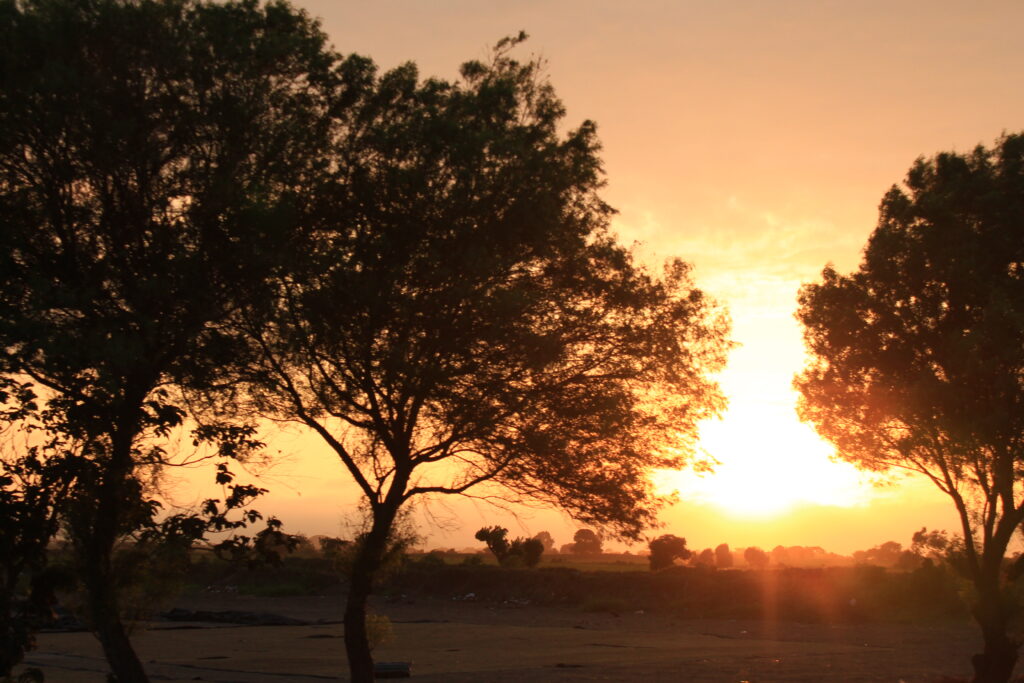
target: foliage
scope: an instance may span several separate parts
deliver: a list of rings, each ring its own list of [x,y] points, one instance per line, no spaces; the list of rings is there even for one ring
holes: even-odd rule
[[[710,568],[714,568],[716,559],[714,551],[710,548],[705,548],[699,553],[693,555],[693,564],[696,566]]]
[[[505,528],[497,526],[485,527],[478,530],[475,535],[476,539],[485,543],[488,549],[494,555],[500,564],[508,554],[510,546],[507,536],[508,530]]]
[[[555,552],[555,542],[549,531],[540,531],[534,537],[536,540],[540,541],[543,547],[544,551],[550,553]]]
[[[351,542],[337,537],[323,537],[319,539],[319,548],[322,555],[326,558],[332,560],[337,560],[344,553]]]
[[[147,678],[119,622],[114,550],[118,540],[151,517],[146,489],[158,470],[173,459],[161,443],[186,419],[177,386],[211,387],[226,360],[237,352],[222,324],[241,307],[267,300],[266,276],[302,247],[302,232],[313,223],[316,190],[329,170],[325,155],[331,138],[332,110],[345,104],[336,57],[325,50],[323,35],[309,18],[280,2],[260,7],[256,2],[205,3],[198,0],[1,0],[0,5],[0,307],[0,371],[11,377],[29,377],[42,388],[50,426],[66,440],[80,443],[79,454],[94,466],[74,500],[73,537],[80,546],[92,620],[115,674],[122,680],[143,681]]]
[[[650,570],[655,571],[673,566],[676,559],[686,561],[693,553],[686,548],[686,539],[670,534],[664,534],[650,541],[648,545],[650,552],[649,558]]]
[[[719,569],[731,568],[733,565],[733,558],[732,553],[727,543],[722,543],[714,548],[715,558],[715,566]]]
[[[572,552],[582,555],[594,555],[601,554],[603,547],[603,541],[593,530],[584,528],[576,531],[573,538],[573,548]]]
[[[276,318],[253,320],[247,331],[265,358],[248,376],[259,407],[306,422],[333,446],[369,501],[382,502],[392,487],[404,499],[423,494],[459,493],[491,480],[521,495],[554,503],[631,535],[653,518],[648,468],[677,464],[696,438],[695,423],[722,406],[717,388],[704,374],[723,363],[725,322],[690,281],[687,266],[673,262],[662,279],[646,272],[606,234],[608,209],[595,194],[601,183],[594,126],[588,123],[560,138],[557,125],[564,111],[533,61],[522,65],[499,51],[492,64],[467,63],[462,82],[420,81],[411,64],[374,79],[372,65],[365,66],[367,91],[350,114],[356,121],[339,144],[346,180],[334,218],[338,227],[311,257],[303,286],[281,281]],[[410,485],[408,474],[443,460],[457,469],[448,482]],[[355,430],[345,440],[328,416]]]
[[[567,130],[561,123],[565,112],[535,59],[521,64],[509,54],[522,37],[499,42],[490,61],[465,63],[459,81],[422,80],[411,63],[380,75],[369,60],[347,62],[353,98],[333,146],[340,179],[330,202],[330,220],[298,269],[279,279],[271,311],[252,310],[239,329],[251,342],[252,361],[236,366],[254,410],[307,424],[333,449],[369,505],[374,520],[359,560],[344,622],[352,678],[369,681],[373,665],[365,647],[363,607],[393,519],[406,502],[419,496],[477,494],[559,505],[581,520],[634,539],[664,501],[653,492],[650,469],[682,466],[694,447],[699,421],[721,410],[723,398],[709,374],[725,363],[727,321],[713,303],[693,286],[688,265],[672,260],[659,277],[643,268],[607,231],[611,210],[597,195],[603,182],[594,123]]]
[[[599,564],[599,570],[561,568],[551,567],[529,572],[492,567],[467,567],[458,565],[424,568],[414,564],[394,576],[383,588],[392,595],[421,596],[447,600],[472,593],[475,601],[485,604],[527,604],[541,606],[573,606],[588,610],[630,613],[639,610],[688,618],[777,619],[829,624],[901,621],[911,620],[933,628],[937,621],[952,618],[960,622],[967,613],[959,593],[959,579],[943,567],[925,567],[909,572],[894,572],[874,567],[785,568],[765,571],[709,571],[680,566],[657,572],[648,571],[646,559],[641,557],[632,569],[610,570]]]
[[[488,548],[501,566],[519,566],[533,567],[538,564],[544,551],[544,544],[538,538],[517,538],[510,542],[507,539],[508,530],[498,526],[481,528],[475,535],[476,539],[485,542]]]
[[[1006,635],[1012,610],[1003,592],[1001,570],[1008,543],[1024,519],[1024,410],[1024,300],[1024,135],[1007,135],[990,150],[980,146],[968,154],[942,153],[931,159],[919,159],[910,170],[903,187],[893,187],[881,201],[879,224],[869,239],[859,270],[846,276],[827,266],[821,282],[801,289],[799,313],[812,361],[795,383],[801,393],[800,414],[836,445],[838,456],[869,470],[907,469],[925,476],[951,498],[961,520],[967,571],[978,593],[975,613],[985,635],[986,651],[975,659],[977,680],[1006,680],[1016,660],[1017,643]]]
[[[535,567],[539,563],[544,552],[544,546],[542,542],[535,538],[526,538],[513,541],[511,552],[513,555],[521,558],[523,563],[527,567]]]
[[[34,634],[48,615],[53,598],[55,574],[48,568],[47,547],[59,529],[61,505],[67,493],[74,485],[83,460],[75,448],[56,435],[37,433],[36,443],[15,443],[12,424],[37,417],[36,397],[30,384],[0,377],[0,409],[5,426],[0,429],[0,435],[11,440],[13,451],[0,457],[0,562],[0,677],[6,677],[34,645]]]
[[[856,564],[862,564],[893,568],[903,570],[911,570],[921,565],[921,558],[918,554],[910,550],[904,550],[900,542],[890,541],[867,550],[853,552],[853,559]]]
[[[770,560],[769,555],[763,549],[752,546],[744,549],[744,559],[748,565],[754,569],[761,570],[765,569],[768,565]]]

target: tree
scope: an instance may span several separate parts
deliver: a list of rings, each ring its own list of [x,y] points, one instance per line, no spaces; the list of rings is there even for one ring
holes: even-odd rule
[[[541,543],[545,552],[557,552],[555,549],[555,542],[551,534],[547,531],[540,531],[533,537]]]
[[[507,538],[508,529],[497,526],[485,527],[478,530],[475,535],[476,539],[485,543],[488,549],[495,557],[499,564],[504,564],[505,560],[509,553],[510,548],[510,544]]]
[[[754,569],[759,570],[763,570],[768,566],[770,559],[768,553],[757,547],[752,546],[744,549],[744,558],[747,564]]]
[[[371,681],[374,667],[365,638],[365,608],[387,533],[400,509],[414,498],[448,495],[481,495],[551,503],[622,536],[636,537],[661,504],[647,475],[652,468],[681,466],[695,442],[697,422],[721,409],[723,398],[707,374],[725,361],[727,322],[690,281],[688,266],[673,261],[660,277],[641,267],[606,231],[611,210],[597,195],[603,181],[594,124],[560,133],[564,110],[535,60],[520,64],[508,55],[520,38],[500,42],[490,63],[467,62],[458,81],[420,80],[413,64],[380,75],[366,62],[363,85],[335,147],[343,182],[331,202],[333,226],[309,252],[305,270],[280,279],[273,316],[251,318],[244,327],[261,359],[238,370],[256,410],[307,425],[331,447],[369,505],[369,533],[355,564],[345,610],[345,643],[353,681]]]
[[[510,547],[509,557],[505,564],[507,566],[512,566],[521,565],[530,568],[536,567],[539,563],[545,549],[543,543],[539,540],[535,538],[524,538],[520,537],[513,540]]]
[[[912,537],[911,552],[919,557],[934,561],[955,563],[963,553],[958,551],[962,550],[956,541],[955,537],[951,539],[948,533],[944,530],[928,530],[923,526],[919,531],[915,532]]]
[[[650,541],[648,545],[650,550],[649,561],[651,571],[656,571],[673,566],[675,559],[686,560],[693,554],[686,547],[686,539],[670,534],[664,534]]]
[[[598,555],[602,553],[603,549],[603,540],[593,530],[584,528],[576,531],[574,535],[573,552],[582,555]]]
[[[12,670],[34,645],[35,634],[49,611],[53,585],[47,571],[47,546],[59,529],[61,502],[76,480],[78,459],[72,448],[57,436],[52,435],[15,453],[3,453],[0,457],[0,517],[4,522],[0,527],[0,679],[8,680]],[[35,396],[28,384],[0,376],[0,436],[11,438],[11,425],[29,418],[35,412]],[[20,601],[16,600],[24,587],[28,594]]]
[[[909,550],[904,550],[900,542],[890,541],[864,551],[855,551],[852,556],[855,563],[900,569],[901,570],[911,570],[921,565],[921,559],[919,555]]]
[[[944,153],[914,163],[902,187],[893,187],[881,201],[879,224],[869,239],[859,270],[846,276],[827,266],[821,282],[801,289],[798,316],[803,323],[812,361],[795,383],[801,393],[800,414],[836,445],[838,456],[865,469],[881,471],[897,468],[920,473],[948,495],[959,514],[968,576],[975,590],[973,613],[984,635],[984,652],[974,657],[976,681],[1007,681],[1014,667],[1019,643],[1007,633],[1008,621],[1015,608],[1001,574],[1008,542],[1024,520],[1024,493],[1021,486],[1024,461],[1024,316],[1024,136],[1008,134],[991,149],[980,146],[968,154]]]
[[[123,682],[147,680],[121,621],[113,558],[115,543],[143,519],[151,473],[171,460],[161,443],[186,417],[176,386],[209,386],[233,351],[222,325],[237,309],[269,298],[264,282],[288,255],[302,250],[301,228],[311,227],[315,192],[326,172],[333,110],[343,107],[342,73],[314,21],[280,2],[261,7],[254,2],[205,3],[193,0],[1,0],[0,5],[0,335],[0,371],[11,377],[30,378],[61,434],[77,442],[94,469],[77,496],[75,514],[67,517],[83,563],[89,616],[116,677]]]
[[[715,568],[715,552],[710,548],[706,548],[699,553],[695,553],[692,558],[692,561],[695,566],[711,568]]]
[[[733,565],[733,559],[731,551],[727,543],[722,543],[716,547],[714,551],[715,555],[715,564],[717,568],[722,569],[731,568]]]

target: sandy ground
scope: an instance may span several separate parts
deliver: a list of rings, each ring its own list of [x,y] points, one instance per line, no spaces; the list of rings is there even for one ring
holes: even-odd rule
[[[829,625],[749,621],[676,619],[651,613],[592,614],[573,609],[483,605],[467,601],[419,600],[375,604],[375,610],[393,620],[394,640],[375,651],[377,661],[410,661],[414,679],[426,682],[533,681],[879,681],[934,682],[969,677],[969,655],[977,651],[978,637],[970,624],[918,625],[888,624]],[[346,679],[338,598],[254,598],[242,596],[206,596],[180,600],[179,606],[192,609],[268,612],[322,623],[300,626],[242,626],[157,622],[133,637],[153,681],[207,681],[221,683],[307,682]],[[48,683],[102,683],[107,668],[95,639],[87,633],[45,633],[26,663],[44,669]]]

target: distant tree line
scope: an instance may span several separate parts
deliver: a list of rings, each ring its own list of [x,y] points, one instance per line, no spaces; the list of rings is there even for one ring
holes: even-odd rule
[[[873,566],[902,571],[911,571],[927,565],[943,564],[957,569],[963,565],[962,547],[955,538],[943,531],[923,528],[913,534],[909,549],[895,541],[889,541],[865,550],[854,551],[851,555],[840,555],[816,546],[776,546],[769,551],[753,546],[732,551],[727,543],[693,552],[686,545],[686,539],[672,534],[665,534],[650,540],[648,546],[650,568],[655,571],[675,566],[700,567],[710,569],[787,567],[798,568],[859,566]],[[1007,560],[1007,567],[1019,565],[1024,568],[1024,554]]]

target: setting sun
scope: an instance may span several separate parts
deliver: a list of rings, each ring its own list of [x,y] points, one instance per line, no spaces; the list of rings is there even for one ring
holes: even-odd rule
[[[737,400],[723,420],[706,423],[701,429],[701,445],[706,454],[718,462],[713,473],[699,475],[688,472],[673,474],[671,483],[683,498],[712,504],[731,516],[763,518],[782,515],[801,503],[848,507],[865,501],[870,492],[861,474],[848,464],[830,461],[831,447],[821,441],[810,426],[798,422],[791,408],[761,406]]]

